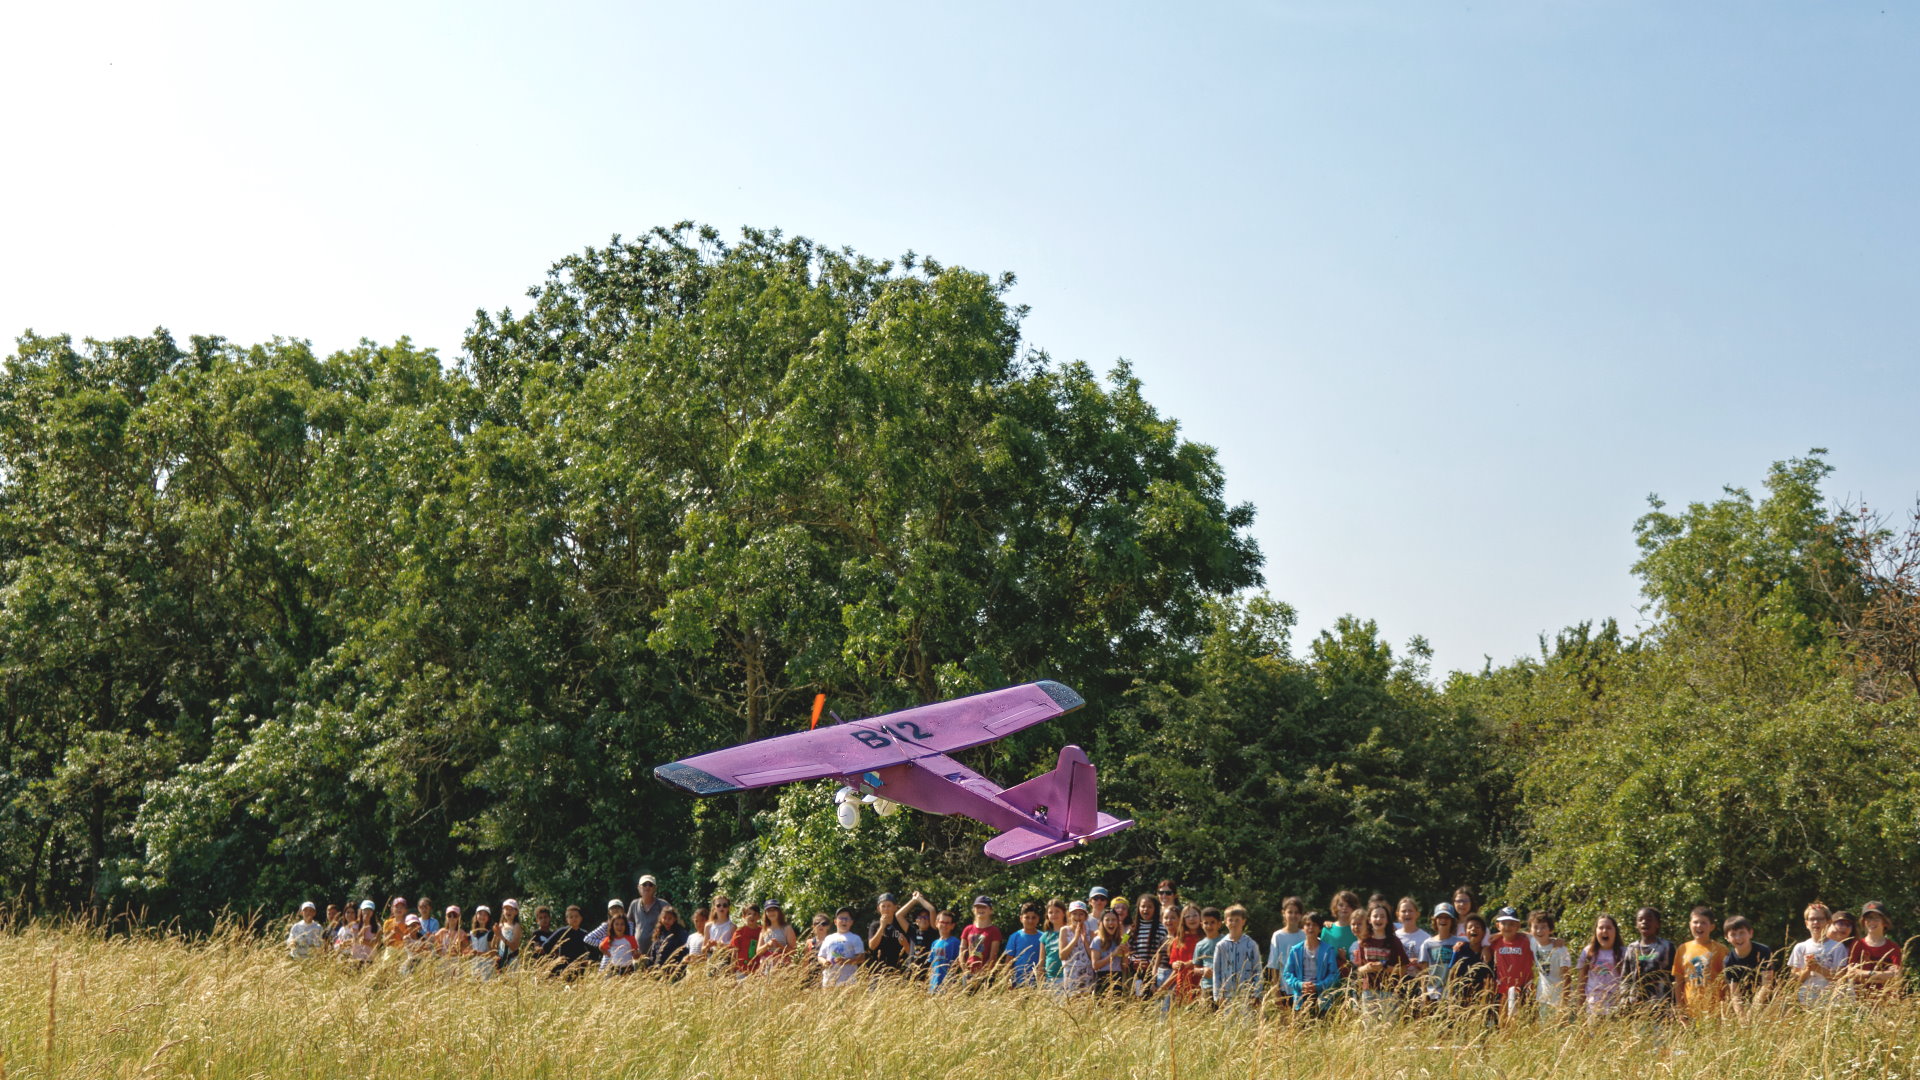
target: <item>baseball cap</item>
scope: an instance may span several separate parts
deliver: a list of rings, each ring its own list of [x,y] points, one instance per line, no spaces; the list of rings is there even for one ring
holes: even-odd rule
[[[422,921],[417,914],[409,914],[405,920],[405,925],[412,926],[421,925]]]
[[[359,906],[360,910],[375,910],[376,906],[372,900],[363,900]]]
[[[474,913],[477,914],[483,912],[490,914],[492,913],[491,909],[488,905],[482,904],[474,908]]]
[[[1457,920],[1458,916],[1457,910],[1453,904],[1449,902],[1441,902],[1434,907],[1432,914],[1435,917],[1444,915]]]
[[[299,910],[313,909],[317,911],[317,905],[311,901],[306,901],[301,904]]]
[[[993,907],[993,902],[991,898],[985,895],[978,895],[974,900],[972,906],[978,907],[979,906]]]
[[[448,905],[445,910],[445,913],[449,915],[456,915],[461,914],[461,908],[456,905]]]
[[[1085,901],[1079,900],[1074,900],[1068,906],[1068,911],[1090,911],[1089,906]]]
[[[877,899],[877,903],[897,903],[897,899],[894,893],[888,892],[882,892]]]
[[[639,886],[654,885],[657,887],[658,883],[654,875],[650,874],[642,874],[637,881]]]
[[[856,913],[851,907],[841,907],[836,913],[836,918],[843,916],[853,918]]]
[[[510,907],[517,910],[520,906],[518,900],[513,898],[509,898],[502,902],[503,910]]]
[[[784,910],[781,902],[776,899],[771,899],[762,902],[761,907],[763,911],[768,910]]]
[[[1863,923],[1867,915],[1877,915],[1884,921],[1890,930],[1892,923],[1892,919],[1884,904],[1878,901],[1869,901],[1863,904],[1861,912],[1861,919]]]
[[[1110,897],[1110,892],[1106,887],[1096,885],[1090,889],[1088,896],[1089,900],[1096,897],[1105,898]]]
[[[623,900],[616,898],[608,901],[607,908],[609,910],[620,909],[624,910],[625,905]]]
[[[1500,909],[1496,915],[1495,922],[1502,922],[1511,921],[1517,923],[1521,921],[1517,912],[1511,905]]]

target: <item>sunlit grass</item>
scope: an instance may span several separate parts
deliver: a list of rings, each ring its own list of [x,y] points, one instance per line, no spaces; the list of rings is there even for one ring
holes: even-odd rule
[[[71,929],[32,928],[0,935],[0,1044],[6,1080],[43,1077],[344,1078],[696,1077],[791,1080],[910,1076],[965,1078],[1211,1078],[1632,1077],[1920,1077],[1910,1062],[1920,1033],[1920,1006],[1811,1014],[1790,1008],[1687,1026],[1617,1022],[1593,1026],[1524,1025],[1500,1032],[1431,1020],[1372,1026],[1345,1020],[1303,1025],[1204,1012],[1000,992],[931,997],[915,987],[827,992],[792,980],[691,977],[674,983],[640,977],[561,984],[527,972],[483,982],[447,973],[288,960],[279,948],[236,934],[195,941],[157,935],[107,937]]]

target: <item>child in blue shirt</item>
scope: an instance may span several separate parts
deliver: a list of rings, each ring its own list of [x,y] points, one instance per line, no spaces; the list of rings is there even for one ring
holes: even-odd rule
[[[1006,953],[1012,964],[1012,985],[1018,987],[1035,985],[1043,953],[1040,926],[1042,913],[1038,904],[1030,901],[1023,904],[1020,910],[1021,928],[1007,938]]]
[[[952,912],[943,910],[936,915],[935,923],[939,936],[931,945],[929,951],[930,976],[929,991],[938,991],[945,983],[958,959],[960,951],[960,940],[956,932],[956,918]]]
[[[1304,939],[1290,950],[1282,975],[1283,984],[1293,999],[1295,1009],[1317,1014],[1326,1011],[1329,1003],[1328,993],[1340,983],[1339,952],[1337,946],[1320,938],[1325,919],[1318,911],[1309,911],[1303,919]]]

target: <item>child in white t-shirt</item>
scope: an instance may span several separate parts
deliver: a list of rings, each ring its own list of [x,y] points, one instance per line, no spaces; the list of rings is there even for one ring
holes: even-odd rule
[[[1826,935],[1831,913],[1826,905],[1817,902],[1807,906],[1803,914],[1804,923],[1810,935],[1809,939],[1798,943],[1791,950],[1788,964],[1790,971],[1801,979],[1796,999],[1803,1005],[1817,1005],[1825,1002],[1831,995],[1834,981],[1840,977],[1848,959],[1847,947],[1837,941],[1829,940]]]
[[[841,908],[835,916],[835,930],[822,939],[817,951],[817,958],[822,967],[822,987],[851,985],[856,981],[861,958],[866,952],[865,942],[853,932],[854,912],[849,908]]]
[[[1555,936],[1557,922],[1553,915],[1543,910],[1535,910],[1530,915],[1530,935],[1533,945],[1537,975],[1536,994],[1543,1015],[1555,1016],[1564,1003],[1568,974],[1572,964],[1571,951],[1563,940]]]

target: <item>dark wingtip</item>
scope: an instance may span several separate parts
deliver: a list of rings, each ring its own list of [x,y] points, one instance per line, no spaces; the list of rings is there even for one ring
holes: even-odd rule
[[[1040,680],[1035,684],[1046,693],[1059,705],[1063,712],[1070,712],[1085,705],[1085,700],[1073,689],[1061,683],[1050,680]]]
[[[653,774],[657,780],[697,795],[712,795],[744,790],[741,786],[730,783],[702,770],[680,762],[672,762],[656,767]]]

